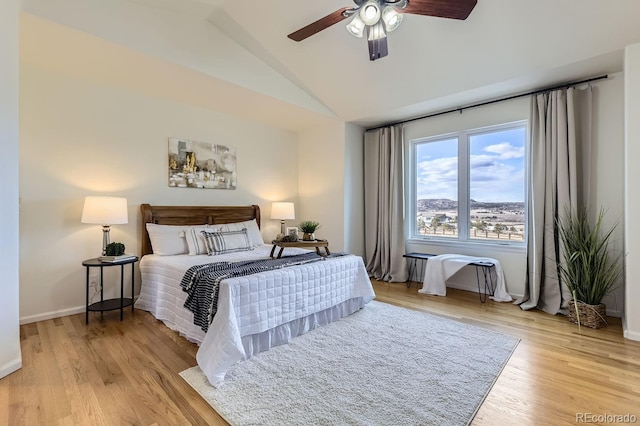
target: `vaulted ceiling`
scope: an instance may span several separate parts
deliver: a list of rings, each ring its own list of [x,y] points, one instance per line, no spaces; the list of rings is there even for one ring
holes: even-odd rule
[[[23,12],[79,30],[228,84],[273,100],[274,104],[301,109],[314,115],[372,126],[558,83],[622,70],[622,50],[626,46],[640,41],[640,0],[480,0],[467,20],[462,21],[406,14],[400,27],[388,35],[389,56],[373,62],[369,60],[366,40],[353,37],[345,29],[345,20],[301,42],[291,41],[286,35],[342,7],[354,5],[345,0],[22,0]]]

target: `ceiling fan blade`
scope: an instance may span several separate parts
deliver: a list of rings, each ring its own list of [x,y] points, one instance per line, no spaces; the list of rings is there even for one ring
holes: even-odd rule
[[[430,16],[464,20],[467,18],[477,3],[477,0],[409,0],[405,9],[399,11],[402,13],[414,14]]]
[[[306,26],[288,35],[289,38],[295,41],[299,42],[349,17],[343,13],[351,8],[344,7]]]

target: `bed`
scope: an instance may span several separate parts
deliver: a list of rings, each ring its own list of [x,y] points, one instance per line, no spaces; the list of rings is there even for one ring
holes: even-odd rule
[[[365,306],[375,295],[363,262],[359,256],[346,255],[294,266],[225,279],[219,283],[218,309],[206,332],[193,323],[193,313],[183,307],[187,296],[180,285],[187,269],[193,266],[222,261],[237,262],[252,259],[268,259],[272,246],[263,243],[259,232],[260,210],[258,206],[156,206],[141,204],[142,217],[141,290],[134,307],[150,312],[169,327],[200,346],[196,356],[198,364],[214,387],[223,385],[225,373],[233,364],[275,346],[289,342],[292,338],[349,315]],[[195,236],[202,227],[235,227],[238,223],[249,228],[253,244],[252,249],[215,255],[195,254],[193,245],[185,244],[186,253],[180,253],[180,247],[166,246],[164,240],[158,240],[157,229],[171,233],[174,242],[174,233]],[[309,252],[308,250],[291,248],[287,255],[293,255]]]

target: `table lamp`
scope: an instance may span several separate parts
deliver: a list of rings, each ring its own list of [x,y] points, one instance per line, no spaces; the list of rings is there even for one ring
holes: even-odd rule
[[[281,236],[285,235],[285,220],[290,219],[295,219],[294,203],[290,202],[273,202],[271,212],[271,219],[277,219],[281,220]]]
[[[110,225],[115,224],[124,224],[128,223],[128,219],[127,202],[126,198],[119,197],[99,196],[87,196],[85,199],[81,222],[91,224],[101,224],[103,227],[103,239],[102,256],[106,256],[106,250],[107,246],[110,242]]]

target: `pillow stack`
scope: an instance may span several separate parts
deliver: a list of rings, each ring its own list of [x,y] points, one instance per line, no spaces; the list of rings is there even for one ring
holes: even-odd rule
[[[248,221],[218,225],[201,225],[197,226],[187,225],[162,225],[147,223],[146,228],[148,232],[154,254],[163,256],[180,255],[184,254],[195,255],[207,254],[211,255],[234,251],[252,250],[256,247],[265,244],[255,219]],[[206,234],[212,234],[208,240]]]

